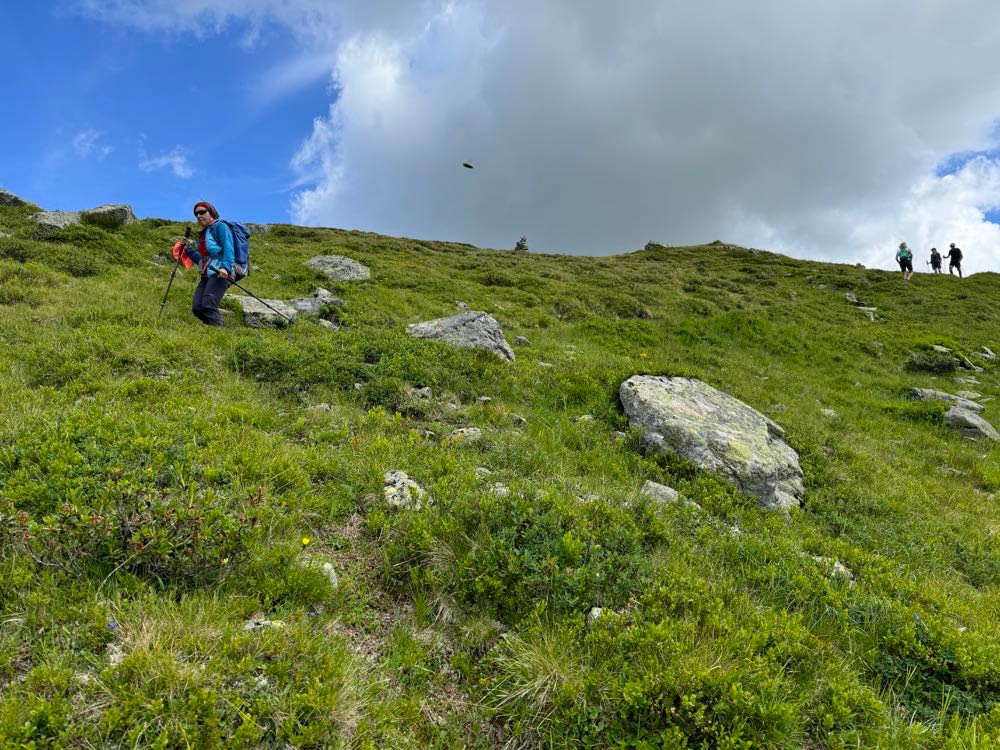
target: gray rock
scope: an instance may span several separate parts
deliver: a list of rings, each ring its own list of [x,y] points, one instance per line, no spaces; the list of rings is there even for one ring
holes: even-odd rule
[[[854,293],[849,291],[845,293],[845,297],[848,303],[856,307],[863,307],[864,303],[860,302]]]
[[[312,408],[317,411],[324,412],[331,412],[332,408],[330,404],[323,402],[324,403],[319,403],[313,406]]]
[[[80,212],[80,220],[84,223],[92,224],[108,229],[117,229],[137,221],[130,205],[124,204],[107,204]]]
[[[958,360],[959,365],[964,369],[973,371],[974,372],[983,372],[983,368],[978,366],[974,364],[966,358],[963,357]]]
[[[450,444],[463,443],[470,443],[479,441],[482,437],[482,430],[477,427],[469,427],[453,430],[443,441]]]
[[[964,437],[972,439],[987,438],[995,441],[1000,440],[1000,433],[987,421],[974,412],[964,409],[959,406],[952,406],[944,415],[946,421],[961,433]]]
[[[595,418],[593,415],[588,414],[584,414],[573,418],[573,421],[578,423],[593,422]]]
[[[528,423],[527,419],[521,415],[517,414],[513,414],[511,418],[512,422],[515,426],[522,427],[526,426]]]
[[[492,397],[486,396],[480,396],[475,400],[481,405],[489,405],[492,401]]]
[[[911,392],[914,399],[923,401],[940,400],[951,402],[963,409],[978,413],[983,410],[983,406],[968,399],[932,389],[913,388]]]
[[[462,301],[456,301],[455,303],[458,308],[464,310],[468,310],[470,306],[466,303]]]
[[[270,224],[256,223],[247,223],[246,226],[252,235],[261,235],[269,233],[272,228]]]
[[[932,345],[931,349],[939,353],[947,354],[951,354],[952,350],[948,348],[941,345]]]
[[[490,492],[494,497],[500,498],[507,497],[510,493],[509,488],[505,485],[501,483],[496,483],[490,488]]]
[[[834,420],[839,420],[839,414],[834,410],[825,408],[821,410],[821,414],[829,419]]]
[[[518,335],[513,340],[514,345],[521,346],[530,346],[531,342],[526,337]]]
[[[847,581],[853,585],[855,576],[849,568],[839,561],[830,557],[818,556],[812,556],[812,559],[818,563],[823,567],[828,575],[833,578],[839,578]]]
[[[588,626],[592,624],[599,619],[604,615],[604,609],[596,606],[591,608],[588,612],[586,616],[586,623]]]
[[[422,399],[431,399],[433,396],[433,390],[429,387],[420,387],[418,388],[414,388],[412,392],[415,397]]]
[[[955,380],[956,383],[966,385],[980,385],[980,381],[979,381],[974,377],[956,377]]]
[[[389,505],[395,508],[406,510],[420,510],[427,504],[433,502],[424,489],[403,472],[398,470],[386,472],[384,479],[384,496]]]
[[[226,295],[239,304],[244,314],[244,321],[246,325],[253,328],[272,327],[281,327],[287,325],[289,321],[294,322],[297,316],[297,310],[286,303],[279,300],[264,299],[263,303],[249,296],[237,295]],[[272,311],[267,305],[274,308]]]
[[[320,326],[328,329],[334,331],[338,331],[341,327],[331,321],[324,319],[319,319],[318,322]]]
[[[537,363],[539,367],[545,368],[547,369],[552,368],[555,366],[553,364],[545,361],[540,361]]]
[[[982,394],[975,391],[961,390],[957,391],[955,395],[959,398],[974,401],[981,398]]]
[[[39,225],[43,229],[53,230],[62,229],[75,224],[79,224],[81,219],[81,212],[47,211],[43,211],[34,215],[33,218]]]
[[[636,375],[621,384],[620,397],[631,426],[643,428],[643,447],[648,451],[677,454],[703,469],[714,472],[735,483],[741,490],[757,497],[765,508],[772,510],[786,510],[798,505],[804,493],[803,475],[796,452],[782,440],[784,431],[779,425],[739,400],[696,379]]]
[[[612,433],[612,442],[617,443],[624,441],[628,437],[626,432],[620,431],[616,431]]]
[[[996,359],[996,354],[992,350],[985,346],[982,346],[980,351],[975,352],[975,355],[983,359],[987,360],[992,361]]]
[[[677,501],[681,495],[675,490],[667,486],[648,480],[643,485],[639,494],[666,503],[671,503]]]
[[[858,306],[854,308],[861,312],[863,312],[870,321],[875,322],[877,321],[877,308],[874,307]]]
[[[0,205],[11,206],[18,206],[29,205],[28,202],[22,199],[16,195],[4,189],[0,188]]]
[[[413,337],[440,340],[460,347],[485,349],[510,362],[515,361],[515,355],[506,341],[498,322],[487,313],[478,311],[468,311],[455,316],[432,320],[407,326],[406,333]]]
[[[362,264],[344,256],[330,255],[332,256],[317,256],[305,262],[306,266],[315,271],[324,275],[333,280],[340,281],[362,281],[370,279],[370,269]]]
[[[487,467],[483,467],[479,466],[480,467],[475,467],[475,472],[477,476],[481,477],[485,477],[493,474],[492,470],[488,469]]]

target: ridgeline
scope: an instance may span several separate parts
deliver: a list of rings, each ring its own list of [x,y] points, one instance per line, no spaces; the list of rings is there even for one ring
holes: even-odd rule
[[[287,329],[247,327],[237,299],[224,302],[229,329],[206,328],[189,311],[195,271],[179,271],[160,320],[156,317],[172,268],[169,249],[187,225],[167,220],[42,226],[32,205],[0,206],[0,746],[30,748],[586,748],[987,748],[1000,746],[1000,454],[996,442],[948,419],[957,402],[912,391],[929,388],[973,403],[987,422],[1000,419],[1000,379],[992,351],[1000,351],[1000,278],[988,272],[963,279],[919,273],[906,285],[898,273],[805,261],[720,243],[688,247],[655,246],[611,258],[541,255],[327,229],[272,225],[253,237],[248,288],[265,300],[309,299],[320,286],[331,292]],[[636,375],[681,376],[704,382],[766,416],[799,458],[802,506],[778,511],[691,459],[658,449],[622,408],[621,384]],[[460,313],[463,307],[493,316],[516,359],[407,334],[407,326]],[[334,281],[306,262],[317,256],[345,256],[371,269],[368,280]]]

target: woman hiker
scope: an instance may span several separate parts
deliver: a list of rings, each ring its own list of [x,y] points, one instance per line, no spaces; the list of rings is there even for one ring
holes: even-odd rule
[[[200,201],[194,205],[195,219],[201,227],[196,246],[188,241],[185,252],[191,261],[198,264],[201,280],[195,290],[192,301],[192,313],[206,325],[227,327],[218,308],[224,295],[233,282],[235,256],[232,232],[226,223],[219,220],[219,213],[214,206],[206,201]]]
[[[906,241],[900,243],[899,248],[896,254],[896,260],[899,265],[905,281],[909,281],[913,273],[912,257],[912,253],[908,247]]]

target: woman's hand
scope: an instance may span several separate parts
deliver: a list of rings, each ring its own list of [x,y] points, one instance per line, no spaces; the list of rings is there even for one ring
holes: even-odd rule
[[[231,276],[225,268],[221,268],[217,270],[217,275],[221,278],[231,280]]]

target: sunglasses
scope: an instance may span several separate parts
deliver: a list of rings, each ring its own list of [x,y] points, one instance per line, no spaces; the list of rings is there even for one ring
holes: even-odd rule
[[[209,213],[207,209],[199,209],[193,213],[197,216],[201,216],[206,214]]]

